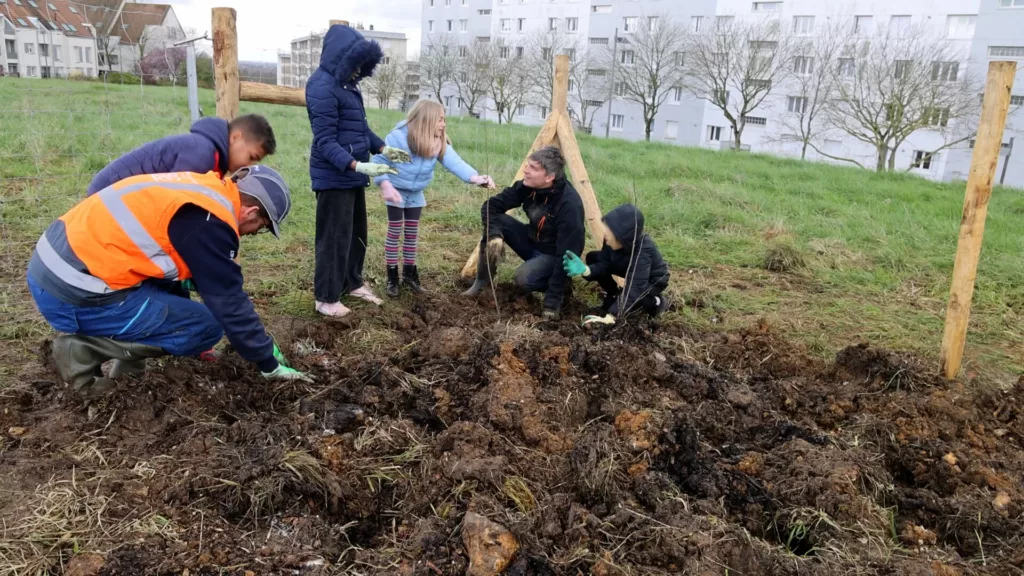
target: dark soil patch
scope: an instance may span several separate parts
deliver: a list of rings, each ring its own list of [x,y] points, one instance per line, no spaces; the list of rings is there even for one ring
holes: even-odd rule
[[[3,395],[0,428],[6,435],[0,455],[0,507],[7,527],[0,554],[24,553],[57,573],[77,551],[103,554],[102,574],[331,574],[464,574],[469,562],[460,533],[464,513],[471,510],[509,528],[521,544],[508,574],[1023,574],[1024,382],[1008,392],[967,390],[929,376],[912,358],[860,345],[843,350],[829,366],[813,361],[764,326],[737,333],[692,335],[677,327],[643,323],[585,332],[573,320],[582,310],[571,310],[561,324],[540,321],[536,302],[499,290],[500,320],[486,297],[473,304],[438,294],[339,325],[282,320],[272,324],[286,352],[319,379],[315,385],[269,384],[233,353],[215,366],[189,360],[164,361],[139,381],[127,381],[106,400],[87,408],[46,370]],[[354,355],[345,348],[353,329],[393,329],[394,344],[378,354]],[[103,507],[47,507],[65,489],[78,501]],[[41,517],[63,519],[60,529],[47,531]],[[702,352],[700,361],[684,356],[682,344]]]

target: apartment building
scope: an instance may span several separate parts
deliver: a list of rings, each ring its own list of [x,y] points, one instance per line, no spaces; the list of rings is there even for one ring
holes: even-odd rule
[[[29,78],[54,78],[75,75],[96,76],[97,70],[94,30],[76,4],[63,0],[0,0],[0,24],[3,40],[0,50],[0,61],[4,74]]]
[[[956,81],[967,76],[982,79],[991,59],[1024,59],[1024,0],[911,0],[897,3],[874,0],[787,0],[765,1],[737,0],[697,0],[679,3],[654,0],[423,0],[422,30],[423,53],[442,35],[462,44],[502,41],[512,46],[522,45],[535,30],[550,30],[577,36],[590,47],[616,47],[616,59],[628,64],[629,36],[638,26],[652,26],[668,18],[696,33],[720,21],[751,21],[773,18],[786,33],[806,36],[840,23],[864,38],[880,33],[900,34],[908,30],[923,30],[944,42],[960,61],[942,64],[942,77]],[[680,87],[672,89],[653,122],[651,140],[719,149],[733,145],[732,127],[721,110],[709,101]],[[896,169],[906,169],[935,180],[965,179],[970,157],[970,141],[929,155],[949,141],[947,132],[918,130],[897,148],[894,159]],[[792,84],[780,83],[756,109],[747,115],[742,148],[753,151],[800,157],[803,146],[784,137],[789,129],[783,121],[793,108]],[[590,127],[594,134],[637,140],[645,137],[642,107],[609,88],[608,93],[594,95],[592,104],[599,104]],[[874,167],[877,150],[842,132],[832,131],[816,143],[820,153],[812,149],[805,152],[808,160],[836,161],[828,157],[844,157]],[[1024,141],[1014,140],[1018,152],[1012,152],[1010,138],[1024,128],[1024,121],[1011,114],[1004,148],[1011,158],[1004,177],[1007,185],[1024,186]],[[543,105],[526,104],[517,111],[514,121],[529,124],[541,123],[548,111]],[[442,90],[442,100],[451,115],[465,112],[454,85]],[[484,106],[483,118],[498,119],[492,106]],[[1024,95],[1024,84],[1018,83],[1015,93]],[[1024,97],[1015,96],[1014,102],[1024,105]]]
[[[291,52],[278,52],[278,85],[300,88],[304,88],[309,77],[318,67],[326,29],[318,32],[291,40]],[[366,28],[356,25],[360,32],[366,39],[378,41],[385,55],[384,64],[388,63],[393,59],[405,60],[407,53],[407,39],[405,34],[375,30],[372,25]]]

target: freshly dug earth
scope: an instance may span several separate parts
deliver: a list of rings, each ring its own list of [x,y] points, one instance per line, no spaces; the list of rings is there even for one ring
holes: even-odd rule
[[[681,325],[634,324],[584,331],[572,320],[550,324],[533,315],[536,304],[500,291],[500,316],[484,298],[472,304],[439,294],[341,325],[279,320],[275,333],[296,364],[317,376],[317,385],[269,384],[233,353],[217,364],[168,359],[88,408],[45,368],[3,393],[0,509],[5,523],[0,541],[0,575],[42,572],[85,574],[486,574],[498,566],[507,574],[907,574],[912,575],[1023,574],[1024,381],[1011,391],[971,390],[935,379],[911,358],[861,345],[846,348],[827,366],[799,353],[764,326],[740,333],[693,334]],[[378,352],[354,353],[352,335],[389,332]]]

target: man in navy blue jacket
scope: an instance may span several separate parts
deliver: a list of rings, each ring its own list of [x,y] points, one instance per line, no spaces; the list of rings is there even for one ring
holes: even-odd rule
[[[365,189],[369,183],[368,177],[398,172],[389,166],[370,162],[370,156],[379,153],[395,162],[403,163],[411,161],[407,152],[389,147],[368,126],[362,97],[357,85],[363,78],[370,77],[384,55],[377,42],[365,40],[356,29],[342,25],[332,25],[325,36],[319,67],[309,78],[306,88],[307,109],[313,135],[310,157],[310,173],[313,190],[316,194],[316,218],[314,288],[317,311],[327,316],[342,317],[351,311],[340,302],[341,295],[349,295],[380,305],[380,301],[364,283],[362,275],[367,239],[367,223]]]
[[[203,174],[213,171],[222,177],[243,167],[256,164],[267,155],[272,155],[276,148],[276,140],[269,122],[261,115],[243,115],[229,122],[219,118],[203,118],[193,123],[189,134],[178,134],[147,143],[113,161],[94,177],[87,190],[87,195],[91,195],[121,180],[135,175],[186,172]]]

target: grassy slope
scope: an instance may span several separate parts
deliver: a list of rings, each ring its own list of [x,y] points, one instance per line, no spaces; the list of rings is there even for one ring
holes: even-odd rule
[[[855,340],[937,356],[963,195],[963,186],[775,158],[581,137],[580,146],[604,209],[631,199],[645,211],[650,232],[674,268],[673,292],[689,304],[678,307],[685,320],[702,326],[744,326],[762,317],[824,356]],[[2,79],[0,95],[7,111],[0,116],[0,241],[0,321],[3,339],[33,337],[46,333],[23,293],[23,261],[41,230],[80,197],[91,175],[116,155],[155,137],[187,130],[187,103],[184,89]],[[1024,220],[1024,193],[998,188],[991,201],[967,351],[967,369],[1006,383],[1024,370],[1024,237],[1018,232]],[[267,162],[285,173],[295,193],[296,203],[283,242],[248,238],[243,256],[250,291],[273,312],[311,315],[313,200],[306,168],[310,134],[304,109],[243,103],[241,111],[267,114],[278,133],[279,152]],[[428,193],[420,261],[431,286],[449,291],[479,228],[478,209],[484,194],[441,172]],[[450,124],[451,137],[466,161],[508,183],[537,130],[454,118]],[[382,277],[383,207],[374,191],[369,195],[371,235],[366,274],[373,280]],[[804,265],[786,273],[772,273],[761,268],[767,251],[793,247]],[[369,111],[370,125],[383,136],[401,116],[395,112]],[[205,112],[213,113],[212,92],[200,93]]]

